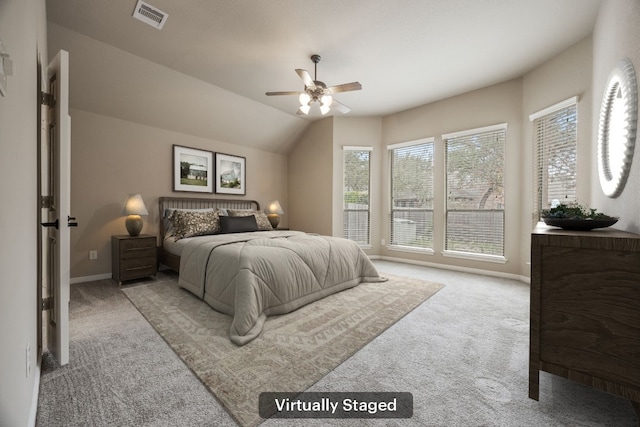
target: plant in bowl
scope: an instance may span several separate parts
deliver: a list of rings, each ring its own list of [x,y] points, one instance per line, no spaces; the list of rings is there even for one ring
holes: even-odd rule
[[[590,208],[574,202],[566,204],[560,203],[554,207],[542,211],[542,218],[547,225],[560,227],[564,229],[577,230],[589,230],[597,228],[609,227],[618,221],[618,217],[613,217],[597,211],[597,209]]]

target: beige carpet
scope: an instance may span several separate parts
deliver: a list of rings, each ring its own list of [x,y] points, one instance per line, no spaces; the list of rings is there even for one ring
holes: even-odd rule
[[[300,392],[305,390],[443,287],[442,285],[409,278],[389,276],[390,281],[381,283],[365,283],[303,307],[292,313],[268,318],[259,337],[243,347],[235,346],[229,339],[231,317],[217,312],[188,292],[177,287],[177,280],[169,280],[123,289],[126,295],[186,364],[201,380],[235,419],[243,426],[258,425],[262,420],[258,414],[258,394],[267,391]]]

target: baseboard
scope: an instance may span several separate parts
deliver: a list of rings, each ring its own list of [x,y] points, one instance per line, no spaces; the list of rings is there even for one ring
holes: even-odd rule
[[[444,269],[462,272],[477,274],[495,277],[517,280],[526,283],[530,283],[530,278],[522,275],[479,269],[442,264],[430,262],[414,260],[385,256],[376,255],[368,257],[371,259],[377,259],[387,261],[409,264],[435,268]]]
[[[113,278],[111,273],[104,273],[106,274],[102,274],[90,276],[84,276],[71,278],[70,281],[71,284],[87,282],[101,280]]]
[[[35,379],[32,399],[28,422],[27,427],[35,427],[38,407],[39,390],[40,378],[40,367],[37,363],[34,371]]]

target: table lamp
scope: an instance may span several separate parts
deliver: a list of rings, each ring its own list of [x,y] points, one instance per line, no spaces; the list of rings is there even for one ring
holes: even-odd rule
[[[274,229],[277,228],[280,221],[280,216],[278,215],[285,214],[278,200],[268,202],[265,212],[267,215],[269,221]]]
[[[147,209],[140,194],[129,194],[124,203],[122,210],[122,215],[127,217],[125,222],[126,228],[130,236],[134,237],[139,235],[143,227],[143,221],[140,215],[148,215]]]

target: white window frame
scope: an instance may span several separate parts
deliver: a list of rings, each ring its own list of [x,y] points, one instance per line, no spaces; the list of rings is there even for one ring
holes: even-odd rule
[[[565,202],[577,201],[578,182],[577,177],[577,144],[578,132],[577,128],[579,119],[578,114],[578,108],[579,96],[574,96],[530,115],[528,119],[532,122],[533,144],[533,204],[532,221],[534,225],[540,221],[540,212],[549,207],[545,206],[542,199],[544,195],[543,187],[545,187],[544,181],[548,181],[548,177],[541,170],[541,142],[538,138],[537,131],[537,120],[550,116],[562,110],[573,107],[575,111],[575,139],[573,142],[575,148],[576,166],[574,179],[575,185],[573,198],[565,199]],[[563,202],[563,200],[558,201]]]
[[[343,164],[342,185],[343,219],[343,237],[349,238],[347,233],[345,233],[347,225],[346,217],[349,212],[367,212],[367,228],[366,243],[355,240],[362,249],[372,249],[371,240],[371,181],[372,183],[371,174],[371,162],[373,151],[373,147],[367,146],[343,146],[343,154],[342,158]],[[368,182],[368,200],[367,209],[348,209],[345,205],[345,154],[349,151],[369,152],[368,167],[369,165]]]
[[[508,261],[505,256],[506,234],[505,228],[506,212],[506,199],[502,213],[503,217],[502,244],[502,255],[486,254],[446,249],[447,240],[448,212],[450,211],[448,207],[448,190],[446,187],[448,182],[447,169],[447,161],[445,157],[445,177],[444,180],[445,189],[444,210],[445,226],[443,230],[443,240],[445,247],[443,251],[443,256],[457,258],[484,261],[504,264]],[[496,131],[505,130],[505,140],[504,155],[506,159],[508,123],[499,124],[450,133],[442,134],[442,139],[445,149],[445,156],[447,151],[447,140],[462,137]],[[506,177],[503,178],[503,186],[505,186]],[[505,167],[503,174],[507,171]]]
[[[425,247],[397,244],[393,244],[394,222],[394,211],[405,211],[414,210],[410,208],[400,209],[394,209],[393,178],[393,169],[392,165],[393,157],[392,151],[396,149],[414,146],[424,144],[432,144],[432,150],[435,150],[435,137],[429,137],[420,139],[387,145],[387,149],[389,165],[389,209],[388,222],[389,228],[387,249],[405,252],[410,252],[434,255],[433,240],[432,238],[432,247]],[[425,208],[414,209],[417,211],[431,212],[432,223],[433,221],[434,211],[433,206],[429,209]],[[432,186],[434,181],[433,170],[435,163],[434,158],[432,161]],[[433,226],[430,232],[433,238]]]

